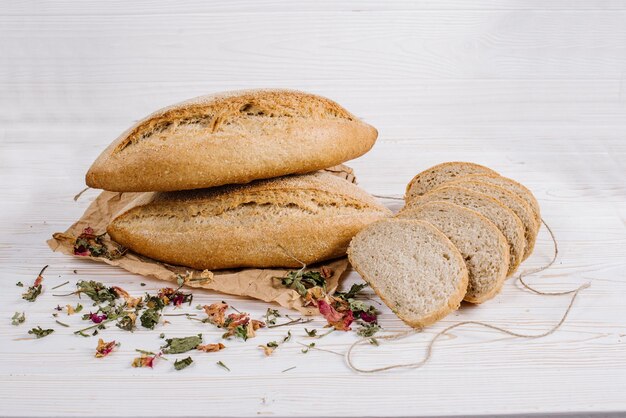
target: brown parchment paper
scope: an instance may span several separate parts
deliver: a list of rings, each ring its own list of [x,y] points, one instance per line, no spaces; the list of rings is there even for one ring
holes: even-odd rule
[[[210,272],[205,272],[185,267],[171,265],[128,251],[120,258],[114,259],[95,257],[75,256],[73,249],[75,239],[88,225],[98,234],[104,233],[109,223],[126,208],[145,198],[146,193],[124,193],[103,191],[90,205],[80,219],[64,232],[56,233],[46,242],[53,251],[81,258],[87,258],[122,268],[132,273],[176,283],[176,274],[190,275],[193,281],[188,282],[187,286],[215,291],[228,294],[249,297],[263,301],[277,303],[283,307],[297,310],[306,315],[312,315],[318,313],[317,309],[303,306],[300,296],[295,290],[285,288],[279,285],[273,277],[283,277],[292,269],[255,269],[221,270]],[[322,263],[332,269],[333,275],[327,282],[329,292],[334,292],[348,266],[347,257]],[[344,165],[327,168],[330,172],[356,184],[356,179],[352,169]],[[107,234],[104,238],[104,244],[113,245]]]

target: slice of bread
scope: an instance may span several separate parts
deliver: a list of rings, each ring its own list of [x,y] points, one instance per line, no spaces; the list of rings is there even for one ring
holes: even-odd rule
[[[498,175],[498,173],[489,168],[478,164],[467,162],[448,162],[436,165],[416,175],[409,183],[406,189],[405,200],[408,201],[416,198],[424,194],[442,184],[460,177],[471,174],[479,174]]]
[[[430,202],[402,212],[397,216],[401,218],[421,220],[429,222],[446,235],[461,253],[466,263],[469,274],[469,284],[464,300],[473,303],[481,303],[495,296],[500,290],[506,278],[509,265],[509,247],[506,239],[496,225],[477,212],[451,203],[443,202]]]
[[[523,260],[527,259],[533,251],[539,229],[539,225],[536,221],[534,215],[533,210],[528,203],[513,193],[504,188],[492,183],[480,181],[471,177],[466,177],[449,183],[445,183],[446,186],[457,186],[483,193],[498,200],[513,211],[520,219],[524,226],[524,231],[526,242]]]
[[[533,214],[537,225],[541,226],[541,216],[539,203],[533,194],[528,188],[512,179],[498,175],[482,174],[472,174],[467,176],[472,179],[497,185],[506,189],[512,192],[529,204],[533,210]]]
[[[468,283],[468,272],[464,261],[458,250],[444,234],[427,222],[412,220],[388,219],[371,224],[355,236],[348,249],[348,256],[352,265],[399,318],[412,327],[419,328],[432,324],[458,308],[465,294]]]
[[[408,201],[402,211],[431,201],[445,201],[459,205],[476,211],[487,218],[496,225],[507,239],[509,246],[510,254],[509,275],[515,271],[521,262],[524,252],[525,241],[523,224],[514,212],[495,199],[483,193],[477,192],[456,186],[443,186],[429,192],[418,198]]]

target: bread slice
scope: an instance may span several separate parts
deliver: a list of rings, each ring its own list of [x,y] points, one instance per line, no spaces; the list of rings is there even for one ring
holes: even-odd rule
[[[175,191],[245,183],[256,180],[296,173],[306,173],[333,166],[361,155],[371,149],[377,137],[376,129],[360,120],[336,103],[323,97],[296,91],[275,89],[271,90],[246,90],[203,96],[159,110],[140,121],[126,131],[101,154],[88,171],[86,181],[88,186],[113,191]]]
[[[220,269],[246,267],[299,267],[301,262],[310,264],[345,255],[349,243],[353,236],[371,222],[390,216],[391,212],[354,184],[327,172],[318,172],[307,175],[297,175],[255,182],[245,185],[166,193],[147,193],[145,201],[116,217],[106,230],[113,240],[139,254],[168,263],[200,269]]]
[[[533,216],[538,226],[541,227],[541,215],[539,203],[532,192],[528,188],[512,179],[498,175],[480,174],[473,174],[466,176],[472,179],[497,185],[510,191],[529,204],[533,211]]]
[[[520,219],[524,227],[524,233],[526,241],[523,260],[527,259],[533,251],[539,229],[539,225],[536,221],[532,209],[530,205],[513,193],[504,188],[492,183],[480,181],[470,176],[451,182],[443,184],[447,186],[457,186],[483,193],[498,200],[507,207],[511,209]]]
[[[414,219],[428,222],[445,234],[461,253],[467,266],[469,274],[469,284],[464,300],[473,303],[481,303],[495,296],[500,290],[506,278],[509,265],[509,248],[506,239],[497,226],[476,211],[446,202],[431,202],[403,211],[397,217],[405,219]]]
[[[523,224],[514,212],[495,199],[487,195],[456,186],[443,186],[429,192],[418,198],[407,202],[403,210],[433,201],[445,201],[474,210],[482,215],[495,224],[500,230],[506,238],[509,245],[510,254],[509,275],[515,271],[521,262],[524,252],[525,241]]]
[[[468,272],[462,257],[457,249],[444,234],[427,222],[401,219],[389,219],[373,223],[356,235],[350,244],[347,254],[352,265],[399,318],[412,327],[421,328],[437,321],[458,308],[465,294],[468,283]]]
[[[406,189],[405,200],[409,201],[422,195],[442,184],[460,177],[470,174],[483,174],[498,175],[498,173],[489,168],[478,164],[467,162],[446,162],[434,166],[416,175],[409,183]]]

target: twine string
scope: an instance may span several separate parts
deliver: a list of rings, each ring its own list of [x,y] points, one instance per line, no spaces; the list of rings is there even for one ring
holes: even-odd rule
[[[580,291],[590,286],[590,283],[586,283],[574,290],[568,306],[558,323],[548,330],[539,334],[527,334],[509,330],[505,328],[478,321],[462,321],[447,327],[438,333],[429,341],[424,358],[417,362],[396,364],[382,367],[367,369],[356,366],[352,357],[355,348],[372,338],[363,338],[357,341],[350,346],[344,357],[347,365],[351,370],[361,373],[375,373],[395,369],[413,369],[421,367],[431,358],[435,342],[442,336],[453,329],[470,324],[484,327],[516,337],[525,338],[541,338],[552,334],[558,330],[566,320]],[[398,340],[421,332],[423,330],[412,330],[383,336],[375,338],[378,340],[387,340],[389,341]]]

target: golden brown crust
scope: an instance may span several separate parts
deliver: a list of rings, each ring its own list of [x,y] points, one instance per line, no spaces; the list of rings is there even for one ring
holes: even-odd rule
[[[359,120],[333,101],[316,95],[288,90],[244,90],[200,97],[157,111],[128,129],[99,156],[86,175],[87,184],[91,187],[114,191],[163,191],[186,190],[232,184],[242,184],[258,179],[275,177],[295,173],[305,173],[326,168],[357,157],[370,150],[377,137],[377,129]]]
[[[112,239],[138,253],[165,262],[201,269],[220,269],[246,267],[300,267],[300,261],[309,264],[343,256],[352,237],[369,223],[390,215],[390,211],[376,202],[373,198],[356,186],[332,174],[318,172],[313,174],[286,177],[255,182],[248,185],[232,186],[201,190],[151,194],[147,202],[128,210],[116,218],[106,229]]]
[[[405,200],[408,201],[417,198],[422,195],[441,184],[455,179],[457,173],[459,173],[459,177],[467,175],[469,173],[478,173],[483,174],[498,175],[498,173],[487,167],[475,163],[454,161],[441,163],[431,167],[415,175],[407,185],[405,195]],[[444,173],[455,173],[455,175],[450,177],[446,180],[439,180],[436,178],[440,175],[447,177]],[[429,182],[434,179],[434,182]]]

